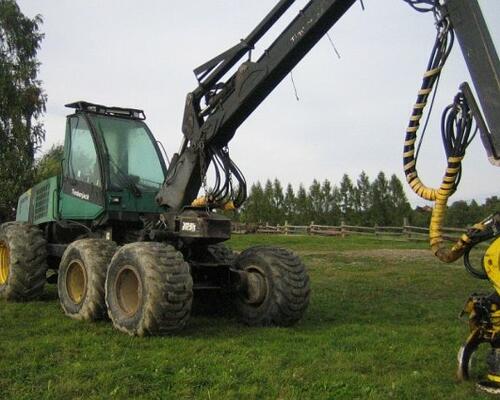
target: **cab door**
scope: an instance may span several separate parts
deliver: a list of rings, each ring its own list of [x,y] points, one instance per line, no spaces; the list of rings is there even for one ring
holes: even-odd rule
[[[68,117],[67,121],[65,155],[63,166],[62,188],[60,199],[60,216],[64,219],[91,220],[97,218],[104,210],[105,203],[103,189],[102,170],[97,151],[97,147],[90,128],[84,115],[76,115]]]

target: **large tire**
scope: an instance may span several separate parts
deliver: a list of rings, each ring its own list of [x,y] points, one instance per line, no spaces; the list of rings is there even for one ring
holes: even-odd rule
[[[79,320],[93,321],[105,318],[107,314],[105,302],[105,283],[107,268],[116,250],[116,243],[103,239],[81,239],[70,244],[65,251],[60,263],[58,275],[58,290],[61,307],[69,317]]]
[[[226,244],[222,243],[215,244],[206,246],[206,251],[213,260],[213,262],[224,264],[232,265],[235,261],[237,254],[230,249]],[[211,259],[207,261],[212,261]]]
[[[41,231],[38,227],[26,223],[14,222],[5,223],[0,226],[0,297],[10,301],[27,301],[39,298],[43,292],[44,285],[46,281],[47,261],[46,242]]]
[[[298,257],[290,251],[280,248],[261,246],[256,246],[246,250],[239,255],[235,262],[235,269],[246,272],[248,280],[248,290],[237,295],[236,303],[239,319],[244,323],[251,326],[292,326],[302,318],[309,304],[310,288],[309,277],[304,265]]]
[[[152,242],[139,242],[125,245],[114,256],[109,267],[106,280],[106,301],[110,318],[117,329],[134,336],[144,336],[165,335],[182,329],[186,324],[190,316],[193,293],[193,283],[188,264],[184,260],[182,254],[169,245]]]

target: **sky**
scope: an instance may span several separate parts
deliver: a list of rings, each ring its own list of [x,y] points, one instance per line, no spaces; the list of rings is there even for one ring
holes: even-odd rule
[[[435,37],[433,15],[417,13],[401,0],[364,0],[365,11],[356,3],[331,30],[330,35],[340,55],[340,60],[325,36],[292,72],[299,100],[295,96],[291,78],[286,78],[240,128],[230,144],[230,154],[250,183],[277,178],[285,185],[290,182],[296,189],[301,182],[307,187],[316,179],[339,183],[344,172],[355,180],[363,170],[373,179],[382,170],[389,176],[395,173],[403,182],[402,150],[406,126]],[[107,105],[144,109],[148,126],[170,155],[177,151],[182,140],[181,125],[186,94],[197,86],[192,70],[237,43],[257,25],[277,1],[211,0],[147,0],[139,2],[135,0],[17,0],[22,12],[31,17],[40,14],[44,21],[41,31],[46,33],[38,55],[41,65],[39,77],[48,96],[47,111],[43,119],[46,130],[44,150],[64,141],[65,117],[71,111],[63,106],[78,99]],[[434,110],[418,163],[420,178],[429,186],[438,186],[446,165],[439,127],[441,112],[452,100],[462,82],[471,81],[457,43],[443,72]],[[482,143],[478,137],[470,146],[463,164],[462,185],[451,200],[483,199],[499,193],[499,169],[488,162]],[[479,0],[496,46],[500,49],[500,0]],[[281,20],[257,46],[252,59],[257,58],[308,1],[298,0]],[[405,185],[406,192],[411,205],[425,204]]]

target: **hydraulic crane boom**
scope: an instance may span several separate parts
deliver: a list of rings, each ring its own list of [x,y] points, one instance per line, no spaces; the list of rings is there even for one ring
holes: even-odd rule
[[[212,193],[212,199],[206,199],[208,203],[217,204],[231,196],[238,207],[246,197],[244,178],[229,157],[226,147],[238,128],[297,64],[357,0],[311,0],[256,62],[250,60],[251,52],[255,45],[283,14],[288,10],[295,0],[281,0],[252,32],[238,44],[194,70],[200,86],[187,95],[182,128],[184,139],[180,151],[173,157],[165,182],[156,199],[158,204],[174,211],[190,205],[197,195],[209,165],[216,158],[227,176],[234,174],[239,182],[239,194],[230,196],[227,189]],[[480,129],[483,143],[492,164],[500,165],[500,77],[500,68],[497,54],[479,6],[476,0],[448,0],[443,3],[443,8],[458,38],[487,120],[485,122],[467,86],[464,91]],[[241,63],[237,71],[223,83],[222,78],[248,54],[250,59]],[[423,1],[429,5],[433,1]]]
[[[201,186],[203,177],[213,154],[226,147],[238,128],[246,119],[265,99],[282,80],[357,0],[311,0],[257,61],[244,61],[235,74],[224,83],[219,82],[225,73],[246,55],[284,12],[293,4],[295,0],[282,0],[247,38],[231,49],[196,69],[195,73],[200,80],[200,86],[187,95],[183,124],[184,142],[179,153],[174,155],[164,184],[157,197],[158,204],[176,210],[188,205],[195,199]],[[201,105],[205,100],[205,108]],[[222,161],[231,162],[227,158]]]

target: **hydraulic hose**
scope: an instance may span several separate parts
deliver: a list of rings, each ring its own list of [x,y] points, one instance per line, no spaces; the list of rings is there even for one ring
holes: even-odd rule
[[[415,152],[415,145],[424,109],[428,103],[429,96],[439,81],[440,74],[453,45],[454,37],[450,21],[445,17],[441,17],[439,7],[435,7],[435,13],[437,24],[437,36],[419,92],[407,127],[403,153],[404,170],[408,184],[417,195],[426,200],[434,202],[429,231],[429,238],[432,251],[441,261],[449,263],[454,261],[461,257],[471,244],[471,237],[467,234],[463,234],[459,240],[450,248],[445,248],[442,228],[447,208],[448,199],[457,189],[461,176],[461,164],[467,147],[475,135],[470,136],[473,118],[464,95],[460,92],[455,98],[453,103],[444,110],[441,124],[442,136],[447,158],[447,166],[439,188],[433,188],[425,185],[418,176],[417,166],[418,148]],[[482,229],[479,223],[473,228]],[[425,127],[422,136],[425,134]]]

